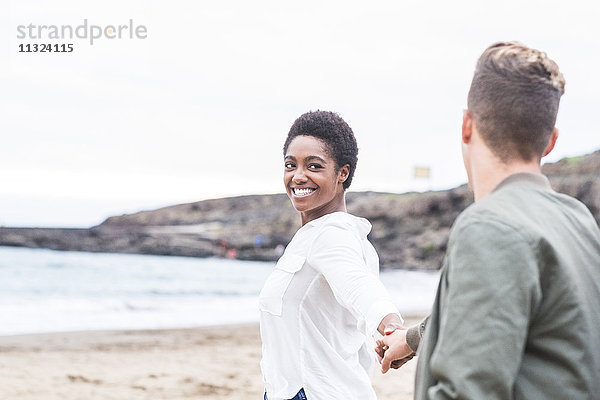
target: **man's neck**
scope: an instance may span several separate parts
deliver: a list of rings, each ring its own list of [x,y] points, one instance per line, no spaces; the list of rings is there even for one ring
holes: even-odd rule
[[[470,184],[474,193],[474,197],[476,202],[481,200],[491,193],[503,180],[512,175],[519,173],[526,173],[541,174],[541,169],[539,161],[535,160],[529,162],[525,161],[517,160],[506,163],[503,163],[491,153],[476,158],[472,161],[471,172],[471,180]]]

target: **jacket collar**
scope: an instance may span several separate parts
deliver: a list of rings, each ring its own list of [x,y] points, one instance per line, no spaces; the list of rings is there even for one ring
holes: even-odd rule
[[[541,174],[527,173],[517,173],[507,177],[496,186],[492,192],[492,193],[497,191],[504,187],[511,185],[518,184],[525,184],[535,186],[541,189],[548,190],[552,190],[550,183],[547,177]]]

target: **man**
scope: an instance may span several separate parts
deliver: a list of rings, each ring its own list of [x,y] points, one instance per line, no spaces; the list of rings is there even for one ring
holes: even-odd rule
[[[464,112],[462,128],[462,151],[470,186],[476,202],[458,217],[452,229],[437,295],[431,315],[425,323],[405,331],[397,330],[381,339],[378,353],[383,356],[382,371],[386,372],[395,359],[396,367],[412,357],[417,346],[419,352],[415,393],[415,399],[600,399],[600,232],[594,219],[582,203],[568,196],[554,192],[541,172],[539,160],[553,149],[558,133],[554,125],[565,81],[556,64],[543,53],[520,44],[511,42],[494,44],[484,51],[478,62],[468,97],[468,110]]]

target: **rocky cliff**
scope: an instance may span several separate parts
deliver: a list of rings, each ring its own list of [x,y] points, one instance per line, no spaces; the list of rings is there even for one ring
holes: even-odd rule
[[[204,257],[229,257],[247,260],[274,260],[300,226],[299,217],[284,194],[246,196],[202,201],[120,216],[111,217],[96,227],[83,229],[0,228],[0,245],[101,252],[115,252]],[[450,228],[455,219],[473,200],[467,185],[436,192],[399,194],[367,192],[347,193],[348,212],[370,219],[373,229],[369,237],[378,251],[383,267],[414,269],[438,269],[441,265]],[[543,173],[548,176],[554,189],[577,198],[586,204],[596,219],[600,222],[600,151],[585,156],[568,158],[543,166]]]

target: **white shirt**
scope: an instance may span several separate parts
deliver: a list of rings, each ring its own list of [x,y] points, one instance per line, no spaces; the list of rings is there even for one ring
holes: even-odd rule
[[[309,222],[298,230],[263,287],[260,296],[262,351],[263,355],[261,365],[265,387],[269,400],[291,399],[303,387],[309,400],[332,400],[347,399],[366,400],[377,399],[369,379],[376,360],[373,338],[382,319],[389,313],[399,313],[379,279],[379,260],[375,250],[367,238],[372,226],[366,219],[356,217],[344,212],[335,212]]]

